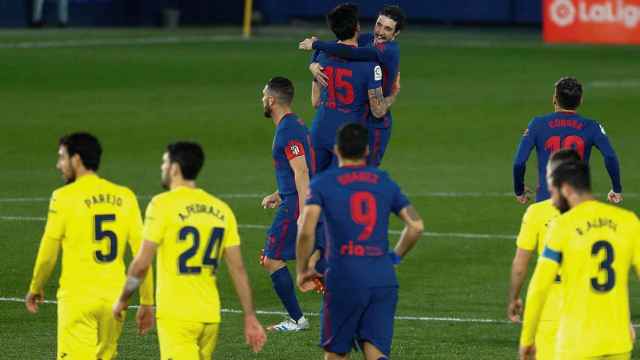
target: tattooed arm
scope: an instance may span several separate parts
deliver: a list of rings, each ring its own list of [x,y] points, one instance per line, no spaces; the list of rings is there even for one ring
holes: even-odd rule
[[[386,114],[388,110],[395,101],[397,94],[397,92],[392,93],[391,95],[385,98],[383,94],[382,86],[378,88],[369,90],[368,93],[369,101],[372,114],[377,118],[382,118]]]

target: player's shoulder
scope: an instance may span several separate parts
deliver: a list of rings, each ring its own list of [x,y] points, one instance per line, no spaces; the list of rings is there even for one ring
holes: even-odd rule
[[[158,205],[159,204],[165,203],[172,200],[173,195],[171,191],[164,191],[153,196],[150,201],[150,204]]]
[[[636,213],[630,210],[620,207],[616,205],[598,201],[594,203],[601,208],[600,212],[609,215],[618,219],[624,222],[638,222],[638,217]]]

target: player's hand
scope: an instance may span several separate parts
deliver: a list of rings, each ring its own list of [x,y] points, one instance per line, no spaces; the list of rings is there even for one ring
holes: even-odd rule
[[[39,304],[42,304],[44,300],[44,295],[42,291],[38,293],[36,293],[28,292],[26,296],[25,297],[25,305],[28,311],[33,314],[37,313],[39,309]]]
[[[608,193],[608,201],[612,203],[617,204],[621,203],[623,201],[623,197],[621,193],[617,193],[612,190]]]
[[[313,279],[320,275],[312,269],[308,269],[303,272],[297,274],[297,285],[301,292],[306,292],[314,290],[316,288],[316,284]]]
[[[328,85],[328,76],[323,72],[324,68],[318,63],[313,63],[309,65],[309,69],[313,76],[315,80],[316,81],[323,87],[327,87]]]
[[[530,196],[532,193],[531,189],[526,186],[525,185],[524,192],[520,195],[516,195],[516,200],[521,204],[525,204],[529,202]]]
[[[520,360],[535,360],[535,358],[536,350],[534,345],[530,345],[530,346],[523,347],[521,346],[519,350],[519,356]]]
[[[138,335],[144,335],[155,326],[155,318],[154,313],[153,306],[149,305],[140,305],[136,314],[136,322],[138,330]]]
[[[114,316],[114,318],[120,321],[124,321],[124,311],[127,310],[128,306],[127,302],[117,299],[112,308],[112,312]]]
[[[301,42],[299,44],[298,48],[301,50],[313,50],[313,43],[317,41],[319,39],[316,37],[310,37],[312,38],[307,38]]]
[[[518,298],[519,299],[513,300],[509,303],[507,311],[508,311],[508,317],[512,323],[521,323],[521,316],[523,309],[523,307],[522,300]]]
[[[246,315],[244,319],[245,332],[245,336],[246,342],[251,348],[253,352],[257,353],[262,350],[263,347],[266,342],[267,338],[266,334],[264,329],[260,323],[257,319],[255,315]]]
[[[271,209],[276,208],[279,206],[282,201],[278,193],[279,192],[276,192],[270,195],[269,195],[264,198],[263,199],[261,204],[263,208],[267,209],[267,208]]]

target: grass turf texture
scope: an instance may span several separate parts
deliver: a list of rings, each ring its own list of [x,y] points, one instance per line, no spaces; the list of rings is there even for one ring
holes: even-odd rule
[[[251,42],[233,38],[213,39],[229,30],[192,30],[171,33],[149,30],[8,31],[0,34],[0,53],[4,66],[0,79],[2,110],[0,199],[46,197],[61,183],[55,167],[57,138],[70,131],[88,130],[99,136],[105,149],[100,175],[131,187],[139,196],[159,193],[160,157],[166,143],[179,139],[194,139],[204,144],[207,159],[198,185],[215,194],[270,193],[275,185],[270,154],[274,125],[262,116],[261,89],[272,75],[286,75],[296,84],[295,110],[310,124],[314,113],[309,103],[310,77],[306,69],[308,54],[295,50],[297,43],[308,31],[294,33],[289,29],[266,29]],[[640,169],[637,157],[637,135],[640,127],[633,118],[640,95],[635,62],[640,50],[626,47],[544,46],[535,34],[517,31],[431,30],[402,33],[402,91],[394,111],[393,138],[383,165],[410,195],[432,192],[460,192],[507,193],[511,191],[511,161],[517,142],[531,117],[551,111],[552,84],[562,75],[573,74],[586,84],[583,114],[602,121],[619,154],[626,193],[640,193]],[[510,264],[515,241],[503,238],[467,238],[434,235],[425,237],[398,269],[401,288],[398,316],[446,317],[504,320]],[[516,357],[519,326],[504,323],[397,320],[392,357],[396,359],[508,359]],[[508,196],[462,197],[412,196],[412,201],[424,218],[428,232],[515,235],[524,209]],[[4,359],[53,359],[55,351],[55,305],[43,305],[38,316],[28,315],[21,303],[0,302],[0,336]],[[262,354],[252,355],[243,343],[241,314],[224,313],[216,356],[223,359],[266,359],[319,358],[317,317],[311,317],[312,330],[296,334],[271,334]],[[44,223],[40,221],[0,220],[0,253],[4,255],[0,275],[0,297],[24,297]],[[258,310],[282,311],[267,274],[256,264],[265,229],[241,228],[244,255]],[[120,359],[159,359],[156,333],[142,338],[134,334],[132,310],[120,341]],[[259,207],[260,198],[225,198],[235,210],[240,224],[268,225],[274,213]],[[155,39],[173,37],[174,43],[147,45],[103,45],[76,47],[18,48],[34,42]],[[46,201],[0,202],[0,216],[46,217]],[[223,307],[237,310],[239,306],[223,265],[219,278]],[[609,182],[598,152],[592,158],[595,191],[602,194],[609,190]],[[303,310],[318,312],[319,297],[300,294]],[[640,321],[640,300],[634,279],[631,305],[635,322]],[[627,197],[623,206],[637,211],[640,197]],[[47,299],[54,299],[57,273],[46,288]],[[531,158],[527,177],[529,185],[535,183],[535,161]],[[281,315],[259,315],[264,324],[280,321]],[[396,220],[391,227],[401,229]]]

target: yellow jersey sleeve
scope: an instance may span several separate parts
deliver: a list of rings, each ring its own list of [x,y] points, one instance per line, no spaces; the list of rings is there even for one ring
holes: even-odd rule
[[[132,206],[130,218],[130,225],[129,242],[134,258],[141,249],[143,228],[142,217],[137,199],[131,191],[129,195]],[[140,304],[145,305],[154,305],[153,286],[153,273],[152,266],[150,266],[140,287]]]
[[[64,236],[65,228],[65,221],[64,217],[65,211],[62,199],[54,192],[50,200],[46,225],[44,233],[42,237],[38,253],[34,267],[33,275],[29,290],[32,293],[40,293],[54,268],[56,264],[61,244],[61,241]]]
[[[227,209],[227,225],[223,242],[223,248],[227,248],[240,245],[240,238],[238,228],[237,221],[233,212],[228,206]]]
[[[537,229],[538,227],[537,220],[533,209],[533,205],[530,205],[523,216],[521,224],[520,231],[517,237],[516,246],[521,249],[533,252],[536,249],[538,241],[538,233]]]
[[[520,341],[520,346],[529,346],[534,344],[537,329],[544,305],[559,268],[559,263],[547,260],[545,257],[541,257],[537,264],[527,292],[527,297]]]
[[[143,237],[144,239],[155,243],[159,245],[163,243],[166,225],[165,221],[164,210],[158,203],[159,201],[156,197],[151,200],[146,209],[144,226]]]

